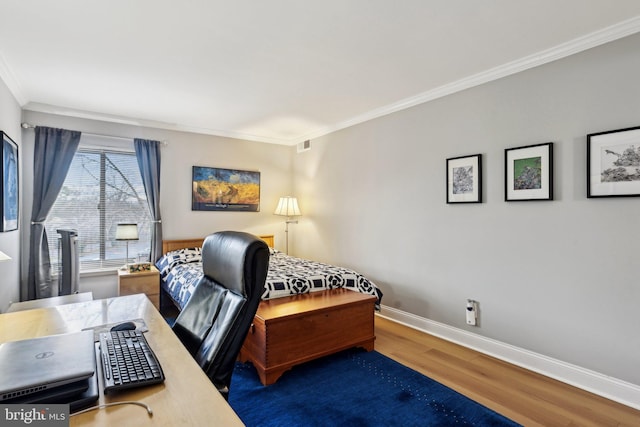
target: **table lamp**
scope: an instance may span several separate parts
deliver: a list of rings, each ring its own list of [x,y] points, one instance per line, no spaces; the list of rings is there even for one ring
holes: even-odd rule
[[[125,270],[129,260],[129,241],[139,239],[138,232],[137,224],[133,223],[119,223],[117,226],[115,239],[118,241],[126,241],[127,245],[126,247],[126,251]]]

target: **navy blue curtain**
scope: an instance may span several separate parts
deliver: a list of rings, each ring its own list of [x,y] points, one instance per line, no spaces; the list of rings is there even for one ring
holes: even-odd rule
[[[77,150],[82,132],[44,127],[35,127],[33,205],[31,217],[28,278],[26,289],[22,289],[22,299],[29,300],[53,296],[50,258],[47,235],[44,222],[61,189],[74,156]]]
[[[162,227],[160,209],[160,166],[161,162],[160,149],[160,142],[151,140],[140,139],[136,138],[134,142],[135,151],[149,207],[152,221],[151,226],[151,244],[150,261],[155,262],[162,254]]]

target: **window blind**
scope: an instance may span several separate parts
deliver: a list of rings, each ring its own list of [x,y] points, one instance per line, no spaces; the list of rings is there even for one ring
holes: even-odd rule
[[[94,145],[81,145],[73,160],[62,188],[49,214],[45,225],[47,232],[53,273],[59,269],[59,238],[58,229],[75,229],[78,233],[78,246],[81,272],[91,270],[118,267],[125,263],[127,242],[114,240],[117,223],[138,223],[139,240],[129,242],[129,262],[140,260],[148,261],[150,250],[150,217],[145,193],[136,158],[131,140],[130,151],[117,150],[112,147],[101,148]]]

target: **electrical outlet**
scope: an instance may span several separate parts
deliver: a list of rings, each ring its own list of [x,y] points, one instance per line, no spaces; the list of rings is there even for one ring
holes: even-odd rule
[[[476,301],[469,299],[467,300],[466,313],[466,323],[469,325],[473,326],[477,326],[477,322],[478,306]]]

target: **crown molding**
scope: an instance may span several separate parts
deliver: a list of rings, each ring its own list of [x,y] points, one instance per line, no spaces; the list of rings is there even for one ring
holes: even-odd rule
[[[21,107],[27,103],[27,99],[24,95],[23,91],[18,81],[15,77],[13,73],[7,63],[2,53],[0,51],[0,77],[4,82],[13,96]]]
[[[180,124],[121,116],[110,114],[93,112],[57,106],[48,104],[34,103],[30,102],[23,106],[24,110],[55,115],[114,123],[142,127],[207,135],[258,142],[287,145],[287,142],[277,138],[262,137],[258,135],[249,134],[238,132],[213,129]]]
[[[268,143],[293,146],[303,141],[313,139],[378,118],[425,103],[548,63],[552,62],[633,34],[640,32],[640,15],[554,47],[450,83],[399,101],[370,111],[331,125],[318,128],[314,131],[291,138],[277,138],[232,131],[205,128],[181,124],[141,119],[134,119],[113,115],[82,111],[29,102],[1,53],[0,54],[0,75],[22,108],[28,110],[77,117],[82,117],[109,122],[129,124],[171,130]]]
[[[298,137],[288,143],[293,144],[302,141],[316,138],[371,120],[425,103],[477,86],[564,58],[627,36],[640,32],[640,15],[630,19],[551,48],[493,68],[399,101],[352,118]]]

